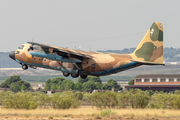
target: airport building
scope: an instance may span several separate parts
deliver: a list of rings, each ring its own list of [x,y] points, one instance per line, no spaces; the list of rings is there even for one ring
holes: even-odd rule
[[[134,85],[124,87],[127,89],[132,89],[133,87],[133,89],[137,88],[143,90],[148,90],[159,91],[168,92],[172,92],[176,90],[180,90],[180,74],[141,74],[143,75],[139,75],[134,78]]]

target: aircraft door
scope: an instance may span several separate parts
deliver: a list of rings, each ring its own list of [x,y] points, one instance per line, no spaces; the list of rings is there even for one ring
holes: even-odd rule
[[[92,64],[91,65],[91,70],[89,71],[93,72],[96,72],[97,66],[97,65],[98,64],[94,63]]]
[[[27,62],[31,64],[33,61],[32,57],[27,57]]]

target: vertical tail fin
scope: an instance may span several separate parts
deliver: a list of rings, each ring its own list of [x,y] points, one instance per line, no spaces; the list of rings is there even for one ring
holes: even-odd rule
[[[163,63],[163,27],[162,23],[156,22],[154,22],[151,26],[149,30],[148,30],[146,34],[136,49],[133,53],[132,55],[134,60],[138,60],[143,61],[159,63]]]

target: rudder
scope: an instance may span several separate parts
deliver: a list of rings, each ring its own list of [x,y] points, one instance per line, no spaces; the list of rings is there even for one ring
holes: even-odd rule
[[[155,22],[151,25],[150,29],[147,32],[143,39],[142,39],[140,43],[136,49],[133,53],[133,55],[132,53],[133,59],[137,60],[153,62],[158,63],[163,63],[163,27],[162,23],[156,22]]]

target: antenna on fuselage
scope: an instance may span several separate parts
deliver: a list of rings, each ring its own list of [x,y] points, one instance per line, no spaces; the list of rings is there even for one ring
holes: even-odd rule
[[[129,54],[131,54],[130,51],[130,47],[128,50]]]
[[[81,48],[81,46],[79,46],[78,50],[82,49]]]
[[[47,38],[45,43],[46,45],[47,43]]]
[[[91,47],[89,45],[89,51],[91,51]]]
[[[68,48],[68,43],[69,45],[68,41],[67,44],[66,48]]]

